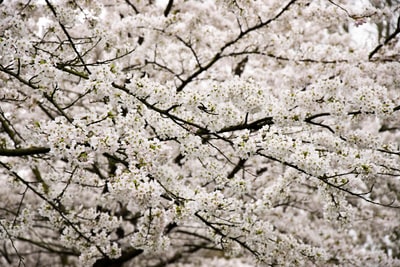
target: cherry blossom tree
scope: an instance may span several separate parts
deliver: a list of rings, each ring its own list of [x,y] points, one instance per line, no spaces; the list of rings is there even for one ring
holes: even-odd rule
[[[79,0],[61,1],[5,0],[0,5],[0,266],[243,266],[400,266],[400,59],[399,54],[400,10],[398,1],[307,0],[263,1],[232,0],[102,1]],[[366,26],[379,29],[378,41],[372,49],[357,45],[350,28]]]

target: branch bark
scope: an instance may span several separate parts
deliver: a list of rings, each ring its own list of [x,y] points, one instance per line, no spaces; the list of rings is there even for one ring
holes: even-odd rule
[[[51,149],[47,147],[30,147],[26,148],[20,148],[12,149],[0,148],[0,156],[15,157],[24,156],[28,156],[38,154],[45,154],[49,152],[50,152]]]

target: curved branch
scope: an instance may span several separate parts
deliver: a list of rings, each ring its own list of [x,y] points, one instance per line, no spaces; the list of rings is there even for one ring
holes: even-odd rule
[[[317,114],[307,117],[304,121],[311,124],[323,127],[327,129],[332,133],[334,134],[335,133],[331,127],[327,125],[320,123],[314,122],[313,119],[320,117],[326,116],[330,116],[332,114],[328,113],[319,113],[321,114]]]
[[[372,57],[385,45],[386,45],[400,33],[400,16],[398,17],[397,26],[395,30],[391,35],[386,38],[383,44],[380,44],[371,51],[368,58],[369,58],[370,61]]]
[[[328,177],[323,175],[321,176],[315,176],[311,174],[294,164],[289,162],[284,161],[286,160],[281,160],[271,156],[264,154],[259,151],[259,152],[256,153],[261,156],[276,162],[278,162],[284,165],[292,168],[310,177],[313,177],[321,181],[327,185],[334,188],[338,190],[346,193],[350,195],[361,199],[369,203],[380,206],[389,208],[400,209],[400,206],[397,206],[393,205],[395,201],[393,201],[390,203],[386,204],[379,202],[377,202],[366,197],[365,195],[367,195],[371,193],[373,188],[372,186],[369,191],[365,192],[357,193],[343,187],[346,183],[338,185],[332,183],[328,181]]]
[[[277,19],[285,13],[290,7],[292,5],[296,2],[296,0],[292,0],[287,4],[285,5],[279,13],[272,18],[264,22],[262,22],[251,27],[246,30],[240,32],[238,36],[234,39],[228,42],[223,46],[221,47],[219,52],[215,54],[213,58],[205,65],[200,67],[193,73],[178,87],[176,91],[179,92],[183,90],[186,86],[188,84],[194,80],[198,76],[202,73],[207,70],[214,65],[217,61],[223,57],[223,53],[226,49],[230,47],[249,34],[254,31],[269,25],[269,24]]]
[[[128,5],[133,9],[136,14],[139,14],[139,12],[137,8],[128,0],[125,0],[125,1],[127,4]]]

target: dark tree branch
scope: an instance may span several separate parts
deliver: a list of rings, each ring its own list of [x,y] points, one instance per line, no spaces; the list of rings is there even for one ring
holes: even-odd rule
[[[278,56],[274,54],[269,52],[269,53],[258,52],[256,53],[263,55],[283,61],[290,61],[306,63],[328,64],[332,64],[343,63],[348,62],[348,60],[344,59],[326,60],[328,59],[323,60],[319,59],[320,60],[309,58],[292,59],[287,57],[282,56]]]
[[[177,116],[170,113],[170,109],[164,110],[156,107],[156,106],[149,103],[144,99],[142,98],[134,97],[142,103],[148,108],[155,111],[160,114],[168,117],[179,125],[185,124],[194,127],[199,130],[203,133],[209,133],[209,130],[202,126],[192,122],[190,122],[180,118]],[[129,89],[124,86],[119,85],[115,83],[111,83],[113,87],[121,90],[129,94],[129,95],[133,95],[132,94],[129,90]]]
[[[1,71],[15,78],[23,84],[28,86],[32,88],[33,89],[37,89],[40,87],[36,85],[35,85],[33,81],[34,78],[35,80],[35,76],[28,80],[22,78],[19,74],[20,73],[15,73],[11,71],[11,69],[7,67],[2,67],[4,66],[0,65],[0,71]]]
[[[125,0],[126,3],[133,9],[136,14],[139,14],[139,12],[135,6],[128,0]]]
[[[260,150],[257,154],[264,157],[276,162],[278,162],[284,165],[292,168],[310,177],[312,177],[316,178],[331,187],[355,197],[359,198],[369,203],[380,206],[390,208],[400,209],[400,206],[395,206],[393,200],[392,202],[387,204],[378,202],[371,199],[366,196],[372,192],[373,186],[371,187],[369,191],[365,192],[362,192],[358,193],[344,187],[347,183],[348,182],[344,183],[338,185],[331,182],[328,180],[333,177],[331,177],[323,176],[325,175],[319,176],[315,176],[307,172],[293,163],[287,162],[285,160],[281,160],[273,157],[266,154],[262,154]],[[336,175],[339,176],[341,175]]]
[[[240,40],[252,32],[267,26],[272,22],[276,20],[284,14],[290,7],[292,5],[296,2],[296,0],[292,0],[287,4],[285,5],[279,13],[272,18],[264,22],[262,22],[251,27],[246,30],[240,32],[238,36],[234,39],[228,42],[223,46],[221,47],[219,52],[215,54],[213,58],[209,62],[203,66],[199,66],[199,68],[184,80],[181,85],[177,88],[177,92],[181,91],[191,82],[202,73],[207,70],[214,65],[217,61],[223,57],[222,55],[225,50],[235,44]]]
[[[34,83],[36,82],[32,81],[37,77],[35,76],[34,76],[28,80],[25,79],[20,76],[19,73],[15,73],[13,72],[8,68],[1,65],[0,66],[0,71],[1,71],[15,78],[20,82],[25,85],[33,89],[39,89],[39,86]],[[61,107],[59,107],[57,103],[53,100],[51,96],[50,96],[46,93],[42,94],[57,110],[60,113],[70,122],[72,122],[72,119],[63,111]],[[46,109],[42,103],[38,103],[38,105],[41,109],[49,118],[54,119],[54,116]]]
[[[175,35],[176,38],[181,42],[188,48],[189,48],[193,55],[195,59],[197,64],[200,69],[204,67],[201,66],[200,60],[197,54],[197,53],[193,47],[193,44],[192,46],[191,41],[186,41],[178,35]]]
[[[247,56],[241,60],[237,65],[234,70],[234,75],[236,75],[240,77],[241,75],[244,71],[245,66],[248,61],[248,56]]]
[[[45,154],[49,152],[50,152],[50,148],[46,147],[31,147],[27,148],[22,148],[12,149],[0,148],[0,156],[16,157],[23,156],[27,156],[39,154]]]
[[[209,221],[202,216],[200,215],[200,211],[197,211],[194,215],[198,218],[206,225],[212,229],[215,233],[216,234],[224,238],[227,238],[237,243],[252,254],[258,258],[260,256],[258,252],[254,249],[251,248],[247,243],[240,240],[239,239],[239,238],[229,236],[226,234],[219,228],[215,225],[215,223]]]
[[[231,126],[226,127],[218,131],[217,133],[233,132],[234,131],[247,129],[249,130],[256,131],[267,125],[272,125],[274,124],[273,119],[273,117],[267,117],[260,119],[250,123],[244,122],[246,123],[242,124]]]
[[[391,35],[386,38],[383,44],[380,44],[371,51],[368,58],[369,58],[370,61],[374,55],[385,45],[386,45],[400,33],[400,16],[398,17],[397,26],[395,30]]]
[[[24,257],[20,254],[15,244],[13,236],[8,230],[5,225],[4,226],[0,220],[0,225],[3,230],[1,231],[4,232],[5,232],[8,239],[11,243],[13,249],[19,260],[19,262],[18,266],[26,266],[24,261]],[[11,265],[12,261],[7,252],[6,245],[5,241],[3,244],[5,253],[2,253],[6,259]]]
[[[136,249],[132,248],[127,250],[122,251],[122,255],[118,258],[114,259],[110,259],[109,257],[105,257],[98,260],[93,264],[93,267],[122,267],[124,263],[138,256],[143,253],[143,249]]]
[[[57,102],[55,102],[53,95],[49,95],[45,92],[43,95],[57,110],[60,114],[66,118],[69,123],[72,123],[73,121],[73,119],[69,117],[69,115],[65,113],[65,111],[59,106]]]
[[[167,5],[164,11],[164,16],[167,17],[171,10],[173,5],[173,0],[169,0]]]
[[[64,24],[62,24],[59,20],[58,22],[59,24],[64,33],[67,37],[69,41],[72,48],[76,54],[79,60],[83,65],[84,68],[88,74],[92,74],[91,73],[83,59],[76,47],[74,42],[71,37]],[[58,18],[57,13],[54,7],[50,2],[49,0],[45,0],[46,2],[46,3],[55,17]]]
[[[0,123],[4,130],[15,144],[15,146],[18,146],[21,142],[23,139],[13,127],[11,123],[6,117],[4,113],[0,107]]]
[[[64,65],[60,63],[57,63],[56,66],[56,68],[60,70],[68,73],[79,77],[83,79],[88,80],[89,78],[88,74],[84,73],[85,72],[80,72],[71,68],[69,68]]]
[[[250,123],[247,122],[247,115],[244,123],[236,125],[228,126],[219,130],[215,133],[211,133],[207,128],[196,123],[187,121],[177,116],[170,113],[171,109],[167,109],[165,110],[157,108],[156,106],[149,103],[144,99],[135,97],[149,108],[159,113],[160,114],[168,117],[180,126],[185,125],[191,126],[196,128],[197,130],[196,134],[201,135],[207,134],[211,134],[215,136],[220,139],[227,140],[218,134],[229,132],[232,132],[246,129],[252,131],[257,131],[263,127],[267,125],[274,125],[274,118],[270,116],[263,118],[257,120]],[[335,133],[331,127],[327,125],[320,123],[312,121],[317,118],[322,117],[330,116],[333,114],[326,112],[322,113],[311,115],[304,119],[304,122],[308,123],[328,129],[331,133]],[[129,89],[122,85],[119,85],[115,83],[111,83],[113,87],[121,90],[133,96]],[[374,114],[374,112],[363,112],[359,110],[350,112],[346,114],[355,116],[363,113],[368,114]],[[396,106],[392,111],[396,111],[400,109],[400,106]]]
[[[332,114],[328,113],[319,113],[321,114],[316,114],[312,116],[306,118],[304,121],[311,124],[323,127],[327,129],[332,133],[334,134],[335,133],[331,127],[327,125],[320,123],[314,122],[313,119],[320,117],[326,116],[330,116]]]
[[[75,224],[66,216],[66,212],[59,208],[59,205],[53,201],[49,199],[43,194],[40,192],[34,187],[33,187],[31,183],[26,181],[26,180],[17,173],[11,169],[11,167],[4,163],[0,161],[0,166],[1,166],[5,169],[15,178],[23,184],[28,187],[30,191],[31,191],[38,197],[48,204],[52,209],[58,213],[66,225],[70,226],[75,232],[78,236],[84,240],[89,243],[92,243],[92,240],[87,236],[83,233],[80,231],[79,226]],[[98,246],[96,246],[96,248],[102,256],[107,257],[107,254]]]
[[[246,162],[246,159],[240,159],[234,168],[228,175],[227,177],[228,179],[232,179],[238,171],[244,167],[244,163]]]

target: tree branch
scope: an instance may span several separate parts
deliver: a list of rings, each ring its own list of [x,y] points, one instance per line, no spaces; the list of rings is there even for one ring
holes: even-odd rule
[[[83,59],[76,47],[74,42],[73,42],[72,38],[66,28],[65,25],[58,21],[58,22],[64,33],[67,37],[70,43],[72,48],[76,54],[80,62],[81,61],[82,63],[84,68],[88,74],[92,74],[91,73]],[[52,12],[55,17],[58,18],[57,15],[57,13],[54,7],[50,2],[49,0],[45,0],[48,6]]]
[[[124,263],[138,256],[143,253],[143,249],[129,249],[131,250],[126,250],[122,252],[122,254],[119,258],[113,259],[111,259],[107,257],[102,258],[98,260],[94,263],[93,267],[119,267],[123,265],[123,263]]]
[[[167,5],[164,11],[164,16],[167,17],[171,10],[173,5],[173,0],[169,0]]]
[[[16,157],[23,156],[28,156],[38,154],[45,154],[49,152],[50,152],[51,149],[47,147],[31,147],[27,148],[20,148],[12,149],[0,148],[0,156]]]
[[[184,80],[181,85],[177,88],[177,92],[179,92],[183,90],[185,86],[194,80],[194,79],[202,73],[207,70],[215,64],[219,59],[223,57],[222,53],[228,48],[236,43],[244,37],[252,32],[268,25],[272,22],[279,18],[285,12],[296,2],[296,0],[292,0],[287,4],[285,5],[279,13],[272,18],[264,22],[262,22],[251,27],[244,31],[241,31],[240,33],[235,39],[228,42],[223,46],[221,47],[219,52],[215,54],[213,58],[205,65],[203,66],[199,66],[199,68]]]
[[[386,45],[400,33],[400,16],[398,17],[397,26],[395,30],[391,35],[386,38],[383,44],[379,44],[373,51],[371,51],[368,58],[369,58],[370,61],[372,57],[385,45]]]

